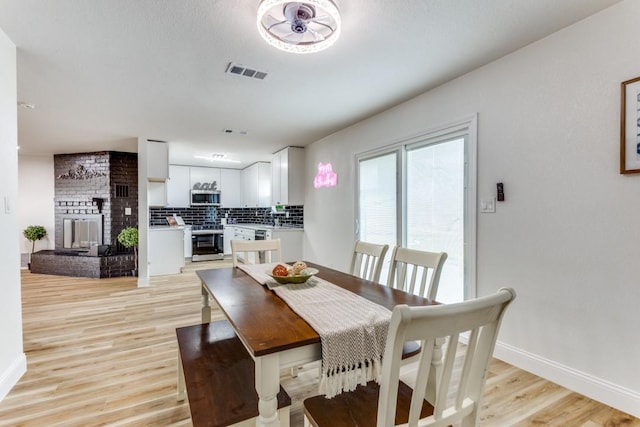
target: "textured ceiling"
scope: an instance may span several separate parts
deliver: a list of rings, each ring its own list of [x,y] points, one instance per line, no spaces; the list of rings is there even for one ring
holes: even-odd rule
[[[170,162],[241,168],[257,160],[269,160],[272,152],[288,145],[303,146],[525,46],[613,4],[619,0],[335,0],[344,21],[341,37],[331,49],[310,55],[287,54],[267,45],[259,35],[255,23],[258,0],[0,0],[0,27],[18,47],[18,101],[36,105],[35,109],[18,108],[20,154],[47,154],[110,150],[135,151],[138,135],[170,142]],[[224,73],[230,61],[270,73],[263,81]],[[222,153],[242,163],[215,163],[193,157]]]

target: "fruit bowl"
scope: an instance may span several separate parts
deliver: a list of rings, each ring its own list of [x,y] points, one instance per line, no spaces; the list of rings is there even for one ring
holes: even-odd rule
[[[310,278],[314,275],[318,273],[318,270],[314,268],[307,268],[302,270],[300,275],[290,276],[276,276],[268,272],[267,274],[271,277],[277,282],[281,284],[299,284],[304,283]]]

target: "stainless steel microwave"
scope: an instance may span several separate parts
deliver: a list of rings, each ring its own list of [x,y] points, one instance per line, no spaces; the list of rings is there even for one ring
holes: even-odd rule
[[[191,194],[190,201],[191,206],[220,206],[220,191],[202,190],[191,190]]]

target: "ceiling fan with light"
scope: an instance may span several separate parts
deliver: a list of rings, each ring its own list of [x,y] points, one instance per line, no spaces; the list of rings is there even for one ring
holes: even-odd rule
[[[321,51],[334,44],[339,36],[341,22],[339,12],[332,0],[307,0],[303,2],[294,2],[282,0],[263,0],[258,7],[257,25],[260,33],[267,42],[279,49],[294,53],[309,53]]]

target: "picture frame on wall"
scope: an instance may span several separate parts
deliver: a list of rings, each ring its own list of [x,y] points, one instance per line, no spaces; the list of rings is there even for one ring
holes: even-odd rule
[[[621,107],[620,150],[620,173],[625,174],[640,173],[640,77],[621,82]]]

